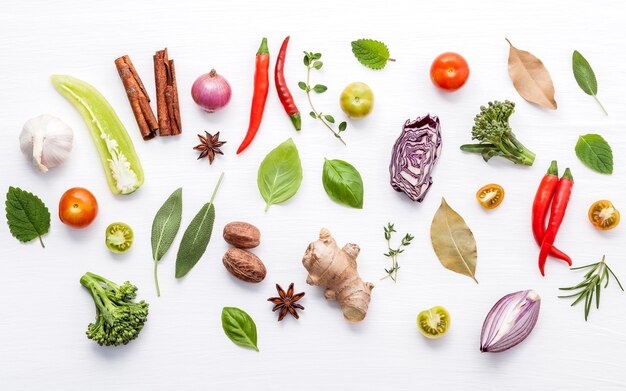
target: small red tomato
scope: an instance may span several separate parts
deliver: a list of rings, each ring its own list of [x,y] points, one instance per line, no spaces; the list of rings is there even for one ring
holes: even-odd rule
[[[447,52],[438,56],[432,63],[430,73],[432,82],[440,89],[450,92],[454,91],[462,87],[466,82],[469,76],[469,67],[467,61],[459,54],[452,52]]]
[[[62,222],[67,225],[74,228],[83,228],[91,224],[97,215],[98,211],[98,204],[96,199],[92,193],[86,189],[77,187],[67,190],[61,197],[59,204],[59,217]]]

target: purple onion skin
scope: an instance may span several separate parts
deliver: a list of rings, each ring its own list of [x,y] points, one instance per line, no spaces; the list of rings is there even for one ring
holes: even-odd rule
[[[481,341],[480,348],[481,352],[486,352],[495,353],[507,350],[517,345],[527,338],[535,326],[539,315],[541,300],[538,294],[533,290],[527,290],[509,294],[500,299],[489,312],[484,322],[481,334]]]
[[[394,144],[392,151],[392,156],[389,168],[391,185],[394,190],[405,193],[412,201],[421,202],[426,195],[432,184],[432,171],[441,154],[442,142],[439,117],[428,114],[423,117],[419,117],[413,121],[407,120],[403,127],[401,134]]]
[[[221,109],[229,103],[232,93],[231,88],[227,80],[220,75],[213,69],[208,73],[202,75],[196,79],[192,86],[191,93],[193,100],[204,110],[211,113]]]

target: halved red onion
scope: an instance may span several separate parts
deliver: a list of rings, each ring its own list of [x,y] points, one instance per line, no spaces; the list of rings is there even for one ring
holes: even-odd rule
[[[411,200],[421,202],[424,198],[432,184],[432,171],[441,154],[442,142],[439,118],[428,114],[423,117],[419,117],[413,121],[407,120],[403,127],[401,135],[396,141],[393,148],[391,161],[389,169],[390,173],[390,183],[394,190],[405,193]]]
[[[538,294],[533,290],[526,290],[509,294],[500,299],[489,312],[484,322],[481,334],[481,339],[480,350],[483,352],[501,352],[510,349],[526,339],[533,329],[537,321],[540,309],[541,300]]]

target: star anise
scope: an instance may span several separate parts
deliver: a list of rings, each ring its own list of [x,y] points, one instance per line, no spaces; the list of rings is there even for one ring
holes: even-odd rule
[[[296,302],[302,298],[306,294],[303,292],[294,295],[294,283],[291,283],[286,293],[280,285],[276,284],[276,288],[280,297],[272,297],[267,300],[275,304],[273,311],[280,310],[278,321],[280,321],[289,313],[298,320],[299,316],[296,309],[304,310],[304,307]]]
[[[209,164],[212,164],[216,154],[224,155],[220,148],[227,141],[219,141],[219,131],[214,136],[205,131],[205,137],[200,134],[197,135],[201,143],[193,148],[195,150],[200,151],[200,156],[199,154],[198,160],[203,158],[208,157]]]

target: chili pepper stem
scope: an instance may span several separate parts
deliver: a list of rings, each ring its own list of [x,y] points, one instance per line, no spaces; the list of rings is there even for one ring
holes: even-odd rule
[[[311,109],[319,120],[332,132],[335,137],[345,145],[347,145],[345,141],[341,137],[325,120],[319,113],[315,108],[313,104],[311,99],[310,90],[306,91],[308,101]],[[310,79],[311,63],[307,67],[307,85],[310,85]]]

